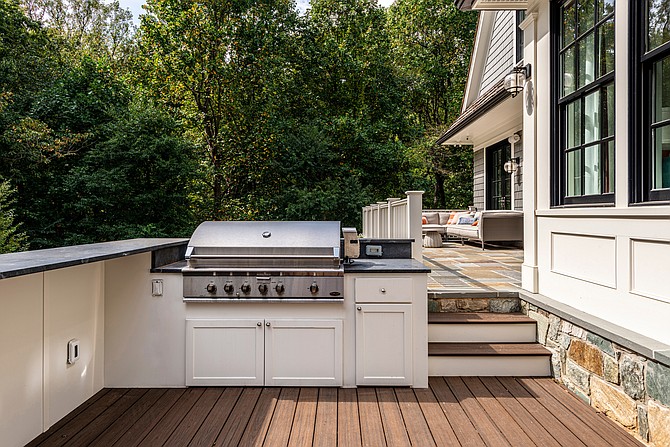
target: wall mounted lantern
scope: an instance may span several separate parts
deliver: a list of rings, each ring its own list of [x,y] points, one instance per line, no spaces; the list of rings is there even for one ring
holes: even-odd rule
[[[504,164],[503,168],[506,173],[511,174],[517,171],[519,166],[520,158],[516,157],[511,159]]]
[[[504,82],[504,87],[506,91],[510,93],[512,97],[515,97],[518,93],[522,91],[524,87],[526,82],[531,76],[531,66],[532,65],[528,64],[524,66],[518,66],[514,67],[510,73],[505,77]]]

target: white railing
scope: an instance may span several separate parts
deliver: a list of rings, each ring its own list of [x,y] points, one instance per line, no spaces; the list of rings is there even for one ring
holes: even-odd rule
[[[412,246],[412,257],[418,260],[422,259],[422,230],[421,219],[423,191],[407,191],[405,199],[395,198],[389,198],[385,201],[372,204],[362,208],[362,219],[363,223],[362,234],[364,238],[411,239],[415,240]]]

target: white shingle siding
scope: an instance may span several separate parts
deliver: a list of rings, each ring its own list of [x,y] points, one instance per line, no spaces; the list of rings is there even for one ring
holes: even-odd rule
[[[491,35],[491,39],[487,54],[481,82],[479,94],[481,95],[489,87],[497,81],[503,78],[511,69],[514,63],[515,29],[515,11],[498,11],[496,15]]]

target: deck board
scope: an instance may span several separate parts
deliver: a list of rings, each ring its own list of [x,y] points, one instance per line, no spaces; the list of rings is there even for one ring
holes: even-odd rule
[[[259,447],[263,445],[278,401],[281,389],[279,388],[264,388],[254,409],[247,427],[240,441],[240,445]]]
[[[207,416],[189,444],[189,447],[209,447],[214,443],[221,430],[228,418],[242,391],[242,388],[226,388],[220,396],[213,408]]]
[[[387,445],[390,447],[400,446],[401,447],[411,445],[398,403],[393,388],[378,388],[376,392],[382,421],[386,436]]]
[[[460,377],[449,377],[444,379],[458,400],[466,413],[477,429],[485,443],[489,446],[510,446],[510,444],[493,422],[487,413],[470,391]]]
[[[377,446],[382,447],[386,446],[386,442],[378,403],[374,388],[366,388],[357,389],[362,443],[365,446]]]
[[[549,379],[494,377],[478,378],[430,377],[428,389],[413,389],[405,387],[366,387],[355,389],[321,388],[256,388],[124,389],[102,390],[30,443],[31,447],[59,445],[126,446],[146,445],[151,446],[330,446],[334,447],[365,446],[532,446],[615,446],[630,447],[643,445],[624,430],[569,393],[564,387]]]
[[[358,402],[356,390],[351,388],[347,389],[342,389],[338,390],[338,445],[355,447],[362,445],[360,427],[358,407]]]
[[[312,388],[301,388],[299,398],[296,407],[294,418],[289,441],[289,447],[294,447],[311,446],[313,441],[317,405],[318,395],[318,389]]]
[[[319,390],[319,395],[317,405],[317,412],[315,425],[314,442],[314,446],[321,447],[331,447],[337,445],[337,390],[336,388],[323,388]]]
[[[274,414],[265,439],[264,445],[269,447],[272,446],[282,447],[287,445],[290,437],[300,390],[299,388],[283,388],[280,393],[275,409]]]

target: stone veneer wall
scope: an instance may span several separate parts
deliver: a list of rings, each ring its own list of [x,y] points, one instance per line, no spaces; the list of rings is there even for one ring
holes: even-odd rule
[[[534,305],[522,300],[521,311],[537,321],[538,341],[552,352],[552,371],[555,378],[583,400],[638,435],[642,440],[656,446],[670,446],[670,367],[636,353],[588,331]]]

